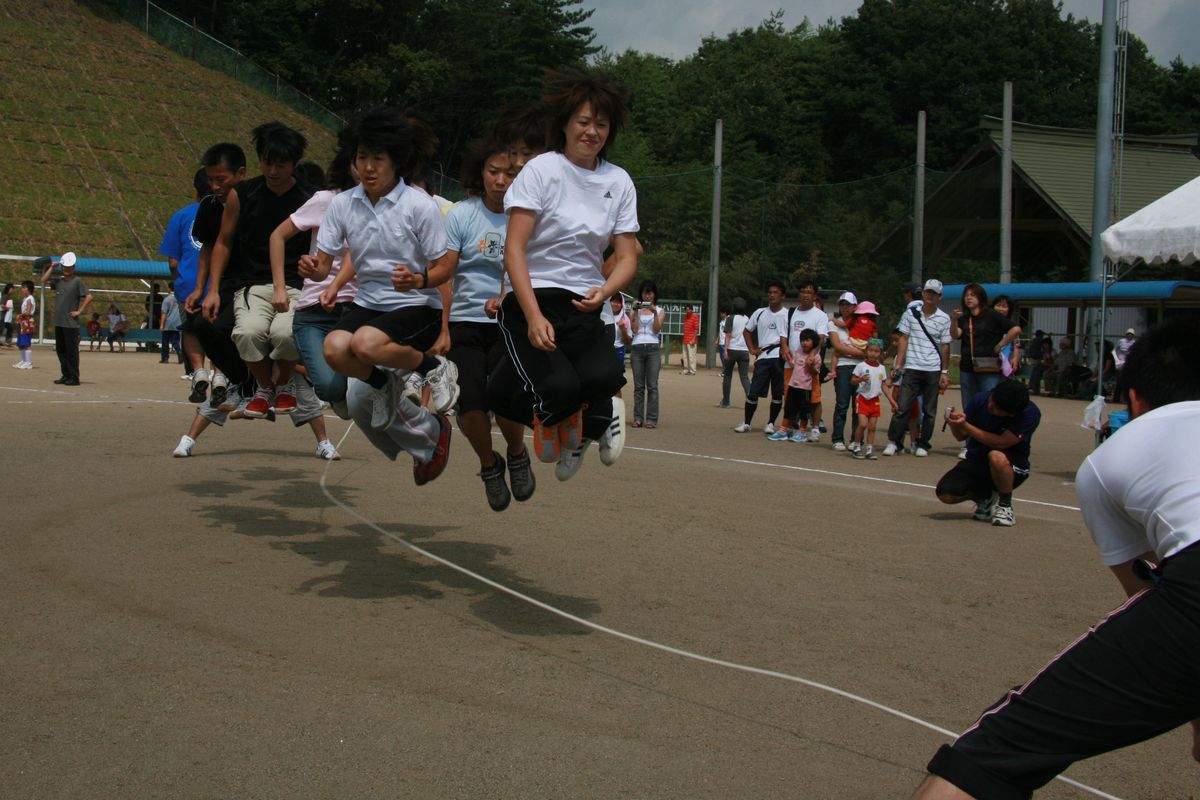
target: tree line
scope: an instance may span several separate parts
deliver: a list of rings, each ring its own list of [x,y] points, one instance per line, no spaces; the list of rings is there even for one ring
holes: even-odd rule
[[[645,255],[641,267],[673,297],[706,297],[714,121],[724,120],[724,171],[721,297],[758,297],[766,279],[812,277],[824,286],[854,287],[887,303],[908,272],[907,259],[885,260],[872,251],[884,233],[910,213],[917,113],[928,114],[927,166],[947,171],[979,142],[978,118],[1001,111],[1003,81],[1015,82],[1015,117],[1024,123],[1094,129],[1100,25],[1065,14],[1054,0],[864,0],[855,15],[814,27],[807,19],[790,26],[778,12],[756,26],[702,39],[694,53],[678,60],[632,50],[617,52],[597,49],[582,0],[159,0],[161,5],[232,45],[344,116],[382,102],[405,107],[428,121],[439,135],[441,169],[453,175],[464,143],[487,132],[504,107],[536,98],[546,69],[593,66],[609,73],[630,92],[631,124],[610,155],[637,180]],[[1200,65],[1158,65],[1132,33],[1127,53],[1126,132],[1146,134],[1200,132]],[[944,280],[994,273],[995,265],[953,263],[943,266]],[[1020,279],[1045,278],[1013,265]]]

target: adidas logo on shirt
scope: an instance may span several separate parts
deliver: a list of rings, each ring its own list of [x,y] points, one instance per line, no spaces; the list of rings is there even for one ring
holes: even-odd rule
[[[604,195],[605,200],[606,199],[612,199],[612,196],[610,191],[606,191]]]

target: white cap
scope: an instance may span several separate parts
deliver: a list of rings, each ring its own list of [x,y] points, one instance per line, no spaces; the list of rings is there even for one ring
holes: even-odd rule
[[[924,287],[924,291],[931,291],[939,295],[943,294],[943,283],[936,279],[930,279],[925,282]]]
[[[852,305],[858,305],[858,300],[855,294],[851,292],[844,292],[838,299],[838,303],[846,302]]]
[[[75,266],[77,258],[74,252],[68,252],[63,254],[60,260],[61,265],[69,268]]]

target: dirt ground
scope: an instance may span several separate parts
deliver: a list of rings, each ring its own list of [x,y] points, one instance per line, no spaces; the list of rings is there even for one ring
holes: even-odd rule
[[[735,434],[741,411],[718,409],[719,377],[663,370],[661,427],[631,431],[623,459],[605,469],[593,451],[576,479],[561,484],[540,464],[536,497],[497,515],[486,507],[473,453],[456,433],[448,472],[427,487],[414,487],[408,460],[389,462],[332,414],[327,425],[344,458],[330,465],[314,458],[312,434],[282,422],[233,422],[202,435],[190,460],[170,457],[193,414],[176,366],[160,366],[155,355],[83,353],[83,386],[56,388],[53,352],[38,349],[33,371],[5,369],[0,384],[6,474],[0,596],[5,613],[0,690],[0,796],[10,798],[232,798],[423,797],[470,798],[906,798],[944,735],[851,698],[789,679],[706,662],[564,619],[405,547],[399,540],[592,624],[693,654],[819,683],[957,732],[1121,601],[1120,588],[1100,563],[1074,503],[1073,472],[1092,444],[1077,401],[1046,399],[1034,449],[1034,474],[1018,494],[1016,528],[1000,529],[970,520],[968,506],[942,507],[930,489],[955,460],[950,434],[936,435],[934,455],[859,462],[821,445],[768,442],[760,433]],[[1187,797],[1197,782],[1185,730],[1076,766],[1068,776],[1118,798]],[[1039,798],[1096,796],[1055,781]]]

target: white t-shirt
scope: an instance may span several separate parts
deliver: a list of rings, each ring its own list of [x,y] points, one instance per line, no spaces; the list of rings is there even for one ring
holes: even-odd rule
[[[789,328],[788,344],[793,353],[800,353],[800,336],[806,328],[813,330],[820,336],[828,336],[829,319],[826,313],[815,306],[803,312],[798,307],[791,311],[791,322]]]
[[[778,344],[786,329],[788,309],[782,308],[778,311],[771,311],[769,307],[761,307],[752,313],[746,326],[753,333],[756,346],[763,351],[758,355],[758,360],[773,359],[778,359],[781,355]]]
[[[1200,540],[1200,461],[1194,445],[1200,440],[1200,400],[1166,405],[1131,420],[1087,457],[1076,474],[1076,490],[1086,524],[1105,564],[1110,566],[1126,562],[1148,551],[1153,551],[1163,560]]]
[[[885,367],[881,364],[871,365],[863,361],[856,364],[852,375],[858,376],[867,375],[870,379],[856,385],[857,394],[865,399],[872,399],[880,396],[887,373]]]
[[[452,302],[449,320],[453,322],[465,321],[481,323],[495,323],[495,319],[488,317],[484,310],[485,302],[500,297],[504,268],[504,249],[507,221],[505,214],[489,210],[484,204],[482,198],[475,196],[453,206],[445,218],[448,248],[459,253],[458,263],[453,281]]]
[[[653,330],[653,326],[660,308],[656,306],[638,308],[633,313],[638,314],[638,330],[633,332],[632,345],[660,344],[659,333]]]
[[[37,305],[34,297],[31,295],[22,299],[20,309],[20,313],[30,316],[35,315]]]
[[[296,211],[290,215],[290,220],[298,230],[307,231],[320,228],[332,200],[338,193],[331,190],[322,190],[317,192]],[[319,302],[320,294],[335,280],[341,266],[345,253],[345,249],[333,255],[330,273],[326,278],[320,281],[304,280],[300,296],[296,304],[297,309],[308,308]],[[353,301],[357,291],[357,283],[351,279],[338,293],[336,301],[340,303]],[[317,237],[312,237],[309,255],[316,256],[318,252]]]
[[[733,314],[729,319],[728,323],[730,327],[730,336],[728,350],[733,351],[748,351],[748,347],[745,341],[744,332],[748,322],[748,317],[742,314]]]
[[[442,305],[439,290],[434,288],[397,292],[390,282],[395,266],[404,264],[414,273],[427,274],[428,264],[448,252],[443,216],[434,202],[425,192],[409,188],[402,179],[391,192],[372,205],[361,185],[339,194],[332,199],[317,237],[318,250],[333,256],[348,248],[356,272],[358,287],[355,304],[372,310],[389,311],[403,307],[426,306],[440,309]]]
[[[526,164],[505,195],[505,211],[510,212],[514,207],[536,212],[534,229],[526,248],[526,258],[533,288],[561,288],[580,294],[605,283],[602,274],[603,254],[614,235],[638,232],[635,186],[626,171],[602,159],[594,171],[578,167],[558,152],[547,152],[536,157]]]
[[[6,298],[3,303],[3,323],[11,323],[13,320],[13,302],[11,298]]]

